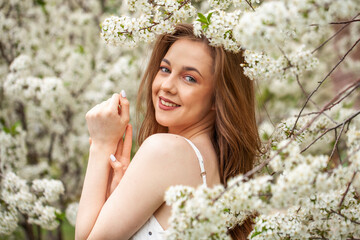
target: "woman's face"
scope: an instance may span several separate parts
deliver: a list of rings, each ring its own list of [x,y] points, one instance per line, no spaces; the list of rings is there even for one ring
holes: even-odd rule
[[[152,84],[152,98],[155,110],[155,116],[158,123],[169,128],[169,132],[175,132],[195,125],[199,125],[207,119],[213,108],[213,93],[214,89],[213,68],[213,61],[208,47],[205,43],[184,39],[179,39],[170,48],[162,60],[160,64],[158,72]]]

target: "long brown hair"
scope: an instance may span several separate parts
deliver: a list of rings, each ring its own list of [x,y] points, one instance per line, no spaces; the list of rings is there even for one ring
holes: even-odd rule
[[[192,24],[178,24],[173,34],[164,34],[158,37],[156,42],[147,68],[144,75],[139,89],[137,101],[137,108],[138,112],[143,113],[143,120],[138,133],[138,142],[139,146],[148,137],[153,134],[163,132],[167,132],[167,128],[162,126],[156,122],[155,115],[155,111],[152,99],[152,83],[159,69],[161,61],[173,43],[179,39],[187,39],[206,43],[209,47],[213,58],[214,68],[215,89],[214,96],[216,116],[212,142],[218,157],[219,170],[221,183],[226,186],[228,179],[241,173],[245,173],[252,169],[255,158],[259,150],[260,141],[259,139],[255,116],[254,90],[253,83],[243,72],[243,68],[239,65],[245,62],[242,52],[236,53],[226,51],[221,47],[214,47],[209,45],[209,40],[204,36],[198,37],[194,36]],[[252,229],[252,220],[250,217],[245,223],[230,230],[229,232],[233,239],[245,239]]]

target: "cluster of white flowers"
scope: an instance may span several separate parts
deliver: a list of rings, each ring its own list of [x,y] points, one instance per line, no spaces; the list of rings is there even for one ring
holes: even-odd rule
[[[102,24],[102,30],[101,35],[105,42],[112,45],[124,45],[128,47],[135,47],[140,42],[152,42],[155,38],[155,34],[168,33],[173,32],[175,24],[194,16],[196,9],[191,5],[191,1],[185,0],[179,1],[159,0],[151,1],[151,2],[143,0],[140,1],[136,0],[132,0],[128,2],[130,9],[134,11],[138,10],[145,13],[138,17],[120,16],[122,17],[113,16],[104,20]]]
[[[247,0],[249,1],[243,0],[210,0],[208,1],[211,8],[220,9],[221,9],[225,10],[231,6],[231,4],[235,7],[244,10],[251,10],[257,6],[260,2],[260,0]]]
[[[276,58],[271,57],[267,54],[248,50],[245,51],[245,59],[247,64],[244,69],[245,74],[253,80],[266,81],[282,80],[295,79],[300,76],[306,71],[312,70],[316,68],[318,64],[318,59],[313,56],[309,50],[304,50],[302,45],[299,50],[295,51],[290,55],[286,56],[284,55],[280,57]]]
[[[12,127],[14,129],[7,129],[7,132],[3,131],[0,131],[0,168],[2,173],[7,170],[11,170],[20,168],[25,166],[26,162],[27,148],[26,150],[25,142],[26,132],[15,126],[19,125],[17,124]],[[0,124],[0,129],[5,127]]]
[[[168,239],[231,239],[227,234],[228,229],[237,224],[241,224],[247,217],[247,212],[243,211],[239,212],[234,212],[230,207],[227,195],[216,201],[213,200],[224,191],[224,187],[221,184],[211,189],[207,187],[203,186],[196,189],[185,186],[179,186],[171,187],[166,193],[165,199],[168,205],[172,205],[172,215],[170,219],[170,227],[166,234]]]
[[[72,226],[75,226],[77,213],[78,212],[78,208],[79,204],[78,202],[74,202],[74,203],[69,204],[65,212],[66,216],[67,219]]]
[[[324,132],[327,129],[332,125],[328,117],[323,115],[319,116],[311,125],[311,126],[305,129],[306,126],[313,120],[314,116],[308,115],[306,116],[302,116],[299,118],[295,116],[286,119],[280,122],[277,126],[274,135],[272,139],[273,146],[275,146],[280,142],[288,138],[293,135],[295,136],[297,142],[300,143],[304,142],[306,143],[310,143],[310,141],[314,139]],[[321,139],[322,143],[330,140],[330,138],[327,134]],[[296,126],[294,126],[296,121]]]
[[[209,40],[212,45],[217,46],[222,46],[227,49],[236,52],[240,50],[239,46],[234,39],[233,35],[233,31],[240,17],[242,10],[237,10],[233,12],[228,12],[221,10],[216,10],[208,13],[207,17],[203,16],[199,18],[197,22],[194,22],[194,33],[197,35],[204,33]]]
[[[186,234],[186,240],[196,234],[197,239],[208,238],[212,236],[219,236],[234,224],[234,212],[239,213],[243,220],[252,210],[261,214],[256,219],[255,227],[250,236],[255,239],[298,239],[318,237],[325,237],[331,239],[339,239],[353,237],[359,237],[360,206],[357,194],[352,186],[346,191],[346,186],[351,183],[352,175],[360,169],[359,160],[352,157],[350,166],[337,168],[330,172],[325,172],[329,157],[320,155],[316,156],[300,154],[300,146],[294,141],[285,140],[278,144],[279,148],[284,148],[279,155],[275,150],[270,155],[274,157],[269,166],[277,174],[273,175],[259,175],[247,181],[242,175],[229,181],[227,190],[219,186],[210,189],[202,188],[195,189],[179,186],[171,188],[166,194],[168,203],[172,203],[173,211],[170,228],[170,239],[175,239],[180,236],[175,234]],[[212,211],[220,213],[217,217],[208,218]],[[229,212],[233,215],[223,215],[227,218],[222,218],[221,214]],[[208,221],[200,221],[205,218]],[[207,225],[211,222],[211,228]]]
[[[0,26],[2,30],[0,37],[0,162],[0,183],[2,192],[4,184],[17,186],[15,181],[9,181],[11,171],[24,183],[23,190],[15,192],[4,190],[0,196],[1,214],[0,234],[16,235],[15,227],[22,228],[26,225],[31,226],[20,230],[30,239],[32,225],[53,229],[58,227],[57,214],[63,215],[69,203],[77,200],[80,193],[83,180],[82,170],[86,164],[85,157],[88,151],[88,135],[84,115],[94,105],[110,97],[115,92],[125,89],[131,104],[135,103],[134,99],[139,81],[145,46],[132,50],[119,49],[106,46],[99,36],[100,32],[99,22],[109,16],[110,9],[121,9],[125,2],[113,1],[102,4],[97,0],[80,1],[78,5],[60,0],[38,1],[25,0],[2,2],[0,10]],[[7,204],[12,198],[15,205]],[[133,116],[134,108],[130,108]]]
[[[242,16],[236,24],[236,28],[234,30],[234,36],[237,42],[243,47],[256,51],[266,51],[266,47],[270,45],[278,46],[282,46],[287,37],[293,35],[293,31],[287,30],[289,28],[289,19],[292,18],[294,13],[290,12],[284,3],[280,1],[272,1],[268,2],[265,2],[253,12],[248,12]]]
[[[330,191],[311,197],[300,206],[295,206],[290,208],[284,212],[279,212],[269,215],[260,215],[256,220],[256,225],[254,230],[251,234],[251,239],[309,239],[313,238],[340,239],[358,238],[360,235],[358,224],[359,216],[359,206],[354,191],[350,190],[346,196],[339,211],[339,206],[344,189],[341,191]]]
[[[64,193],[64,187],[62,183],[60,181],[51,179],[50,180],[46,179],[37,179],[32,182],[32,188],[37,194],[42,193],[43,197],[43,201],[49,202],[53,202],[59,199],[60,195]]]
[[[56,214],[59,214],[61,211],[53,206],[45,205],[40,201],[37,201],[32,204],[31,215],[28,216],[28,223],[38,225],[45,229],[49,230],[53,230],[57,228],[59,225],[59,220],[58,222],[56,218],[57,218]]]
[[[55,180],[38,179],[33,181],[31,186],[31,188],[26,180],[21,178],[9,170],[3,178],[1,184],[1,191],[0,195],[4,203],[0,205],[2,209],[6,209],[1,216],[3,218],[8,218],[10,222],[5,222],[1,221],[0,225],[3,230],[0,234],[9,234],[17,228],[13,226],[17,224],[18,220],[17,215],[17,211],[28,217],[28,223],[33,223],[50,230],[55,229],[58,225],[56,213],[60,213],[60,210],[47,204],[59,200],[60,195],[64,193],[64,187],[61,181]]]
[[[0,234],[3,235],[10,235],[18,226],[18,219],[16,210],[10,207],[11,208],[7,208],[1,205],[0,208]]]

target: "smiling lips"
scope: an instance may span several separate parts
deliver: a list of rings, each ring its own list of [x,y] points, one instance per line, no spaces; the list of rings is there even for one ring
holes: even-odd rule
[[[171,101],[170,100],[163,97],[159,97],[159,108],[163,110],[172,110],[177,108],[181,106]]]

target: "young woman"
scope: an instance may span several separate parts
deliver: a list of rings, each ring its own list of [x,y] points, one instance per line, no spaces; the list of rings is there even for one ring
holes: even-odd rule
[[[171,214],[171,207],[164,203],[164,194],[170,186],[182,184],[195,187],[204,184],[211,187],[217,184],[225,184],[229,178],[248,171],[252,168],[254,159],[259,148],[259,140],[255,117],[254,95],[253,84],[244,74],[240,64],[245,61],[241,53],[230,53],[219,47],[211,47],[207,38],[194,36],[191,25],[182,24],[177,26],[174,34],[164,34],[158,38],[140,87],[138,98],[138,111],[145,109],[143,121],[138,134],[139,148],[130,165],[131,127],[128,123],[129,119],[129,104],[124,94],[114,94],[112,98],[96,106],[87,113],[86,118],[91,139],[90,154],[76,224],[76,239],[162,239],[162,235],[168,226],[168,219]],[[244,239],[251,230],[251,220],[229,231],[234,239]],[[125,132],[125,140],[121,140]]]

